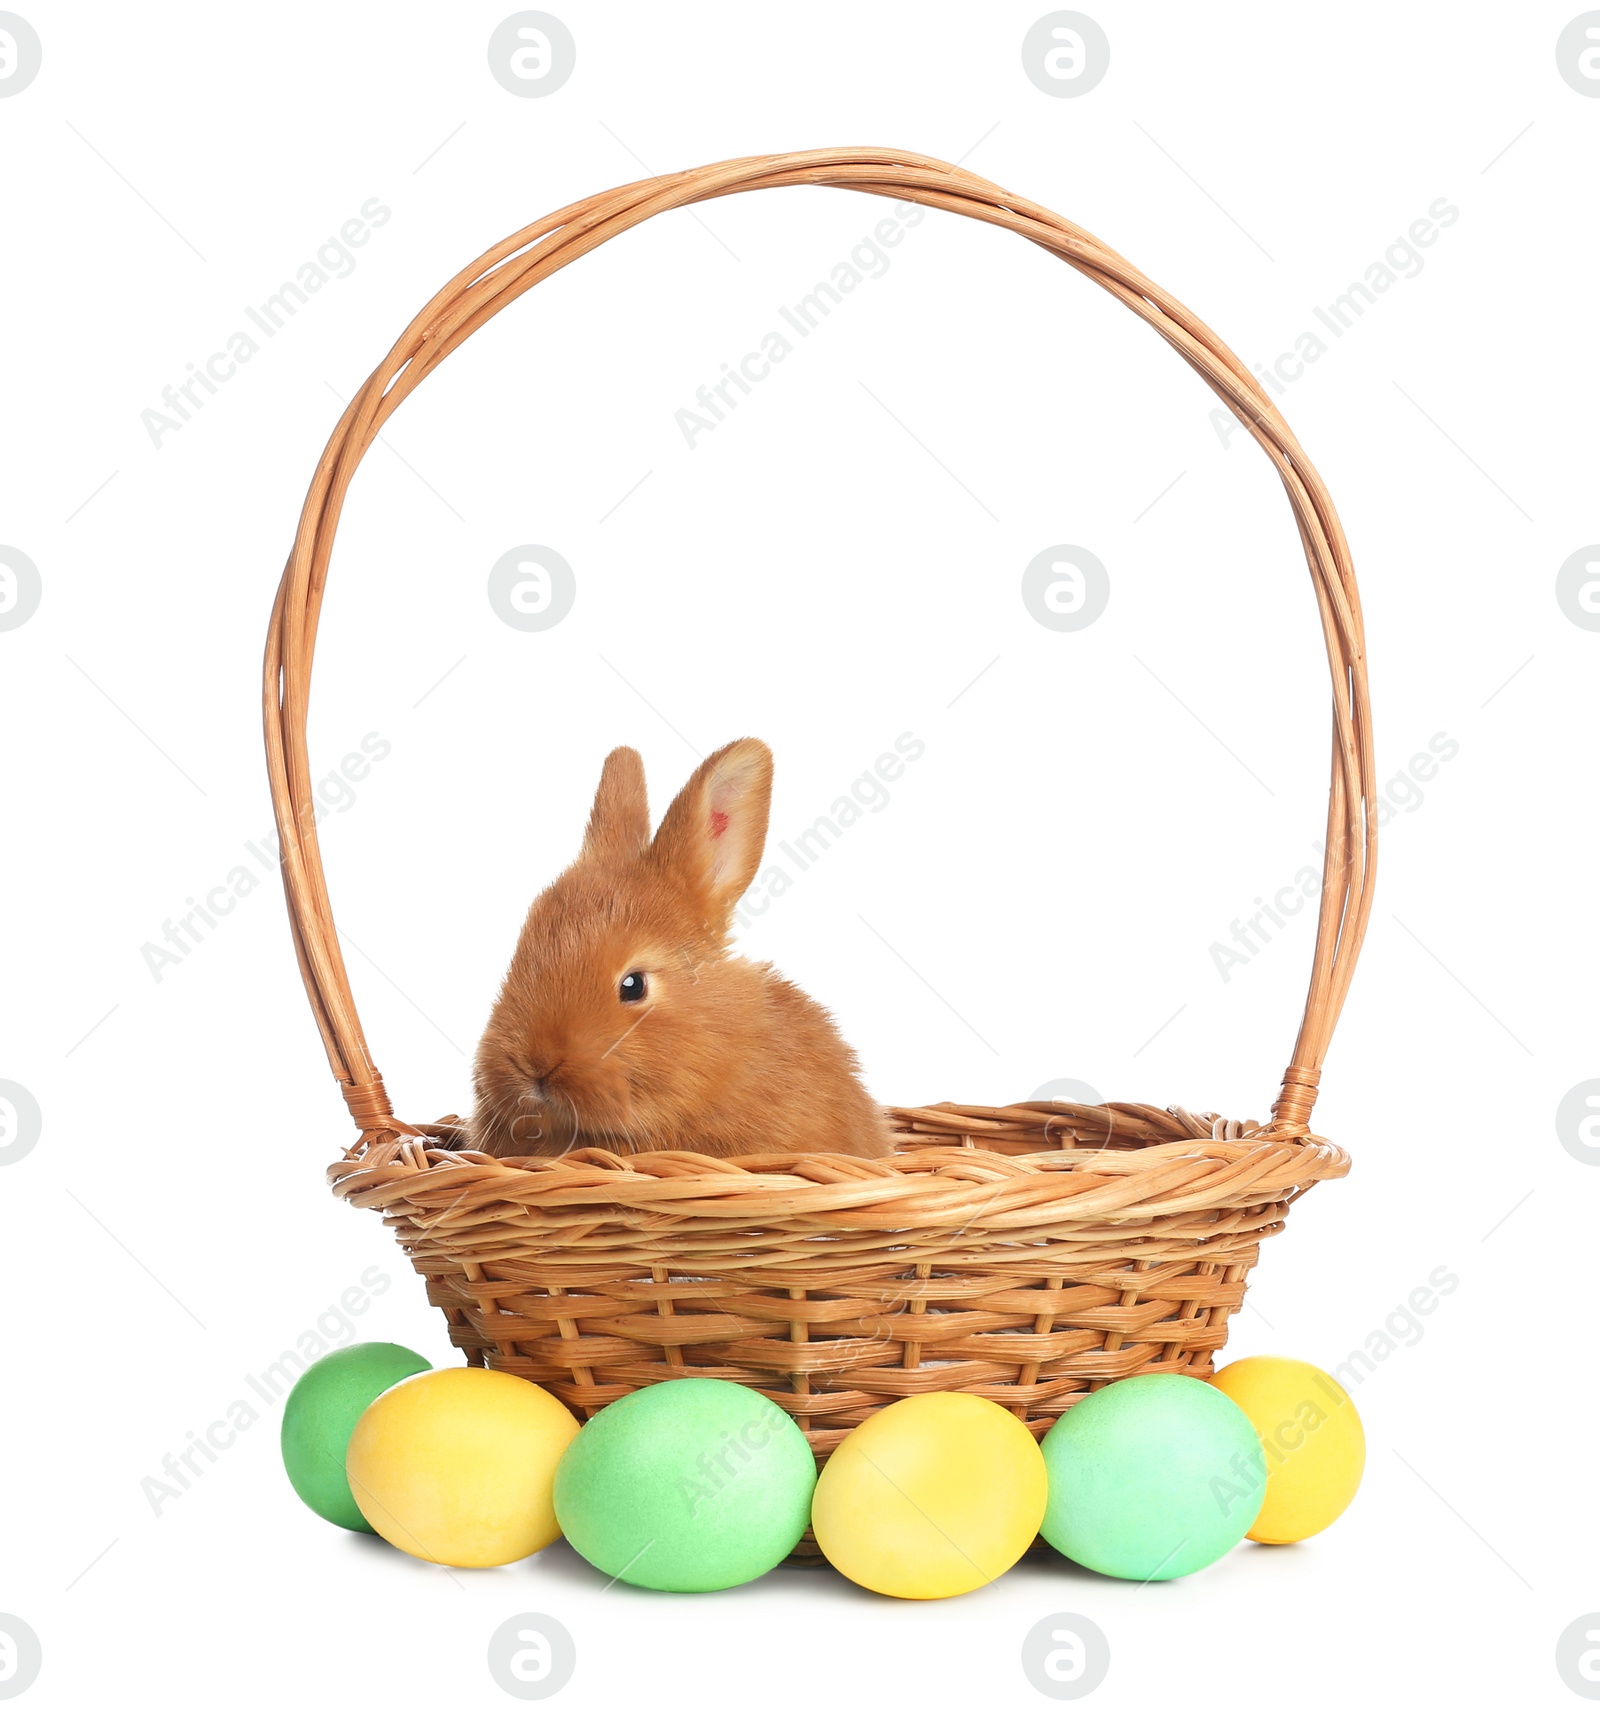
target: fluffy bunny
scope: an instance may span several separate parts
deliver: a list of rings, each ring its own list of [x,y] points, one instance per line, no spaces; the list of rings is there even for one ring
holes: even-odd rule
[[[743,738],[716,752],[700,766],[669,809],[652,841],[642,760],[633,748],[616,748],[605,762],[580,855],[533,903],[474,1062],[475,1109],[467,1145],[496,1156],[549,1155],[592,1146],[623,1153],[676,1149],[716,1155],[803,1151],[882,1155],[893,1146],[885,1118],[860,1083],[858,1062],[826,1010],[767,966],[730,955],[728,939],[734,907],[756,874],[766,837],[772,780],[772,754],[762,742]]]

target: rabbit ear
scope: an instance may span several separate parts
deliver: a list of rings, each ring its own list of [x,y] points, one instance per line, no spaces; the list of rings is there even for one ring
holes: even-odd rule
[[[583,848],[583,855],[642,855],[650,840],[650,825],[643,765],[640,755],[632,748],[622,746],[612,751],[605,762],[586,831]]]
[[[773,766],[771,752],[763,742],[746,738],[731,743],[705,760],[669,808],[652,848],[664,867],[702,894],[714,911],[729,912],[754,878],[764,848],[769,816]]]

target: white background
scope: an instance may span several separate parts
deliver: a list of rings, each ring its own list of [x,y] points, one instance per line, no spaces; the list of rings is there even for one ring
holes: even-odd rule
[[[1594,179],[1600,110],[1556,73],[1567,6],[1089,4],[1112,44],[1110,74],[1082,98],[1051,99],[1024,77],[1019,46],[1043,7],[554,4],[578,44],[572,80],[545,99],[516,99],[489,77],[484,46],[507,7],[27,5],[44,69],[0,110],[6,399],[0,537],[40,568],[39,612],[0,640],[6,856],[1,1071],[40,1102],[43,1139],[0,1178],[6,1343],[0,1603],[43,1637],[39,1707],[157,1696],[170,1705],[500,1706],[484,1644],[509,1615],[547,1611],[577,1639],[570,1705],[1032,1706],[1020,1638],[1053,1611],[1091,1616],[1112,1646],[1099,1704],[1564,1704],[1556,1637],[1600,1601],[1594,1574],[1593,1224],[1600,1177],[1557,1143],[1556,1102],[1596,1067],[1595,635],[1557,606],[1556,568],[1600,533],[1595,514]],[[1310,1197],[1267,1249],[1228,1348],[1341,1363],[1439,1266],[1461,1282],[1357,1390],[1370,1441],[1365,1490],[1337,1528],[1299,1549],[1244,1548],[1190,1580],[1138,1589],[1050,1563],[948,1605],[896,1605],[815,1570],[696,1600],[610,1589],[562,1546],[505,1571],[446,1573],[323,1525],[292,1497],[269,1411],[158,1517],[140,1487],[371,1266],[392,1280],[356,1328],[452,1360],[442,1323],[378,1219],[336,1203],[321,1174],[352,1137],[305,1006],[274,878],[156,981],[143,952],[271,826],[259,731],[259,658],[271,597],[314,463],[341,407],[424,300],[482,249],[548,211],[617,182],[731,156],[836,143],[884,143],[953,159],[1088,226],[1191,306],[1251,362],[1271,362],[1441,196],[1460,218],[1279,401],[1341,506],[1365,596],[1383,780],[1444,733],[1460,750],[1385,826],[1374,924],[1315,1117],[1356,1168]],[[393,747],[322,834],[358,1003],[398,1110],[415,1121],[465,1107],[467,1059],[529,898],[573,853],[604,752],[638,745],[658,812],[703,751],[749,731],[776,750],[775,835],[805,827],[908,730],[927,754],[743,939],[835,1009],[884,1100],[1002,1102],[1071,1076],[1112,1097],[1264,1117],[1291,1046],[1311,950],[1309,912],[1223,981],[1210,948],[1305,865],[1323,826],[1327,692],[1314,605],[1287,504],[1245,435],[1221,445],[1202,383],[1105,294],[1008,234],[931,213],[815,335],[691,451],[673,420],[888,212],[846,192],[787,190],[660,218],[548,282],[485,329],[403,408],[357,478],[335,556],[312,705],[318,776],[375,731]],[[393,213],[337,278],[157,448],[141,417],[373,196]],[[572,615],[541,635],[509,629],[485,599],[489,565],[523,542],[551,545],[575,567]],[[1084,545],[1109,568],[1110,607],[1088,630],[1050,632],[1021,603],[1022,567],[1052,543]]]

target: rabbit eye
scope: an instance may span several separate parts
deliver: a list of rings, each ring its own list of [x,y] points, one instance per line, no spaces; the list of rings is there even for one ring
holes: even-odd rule
[[[635,970],[624,975],[619,984],[619,996],[622,1002],[628,1004],[640,1002],[645,998],[647,991],[647,980],[644,972]]]

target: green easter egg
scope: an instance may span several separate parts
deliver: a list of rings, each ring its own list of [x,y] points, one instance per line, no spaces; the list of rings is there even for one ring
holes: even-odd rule
[[[801,1431],[784,1411],[754,1389],[723,1380],[688,1378],[653,1384],[613,1402],[585,1424],[564,1454],[555,1476],[554,1503],[562,1532],[577,1551],[604,1574],[640,1587],[694,1593],[734,1587],[763,1575],[789,1554],[805,1532],[816,1475],[814,1457]]]
[[[413,1351],[389,1342],[373,1342],[348,1346],[316,1361],[296,1382],[286,1402],[280,1437],[282,1456],[290,1482],[301,1499],[322,1518],[353,1531],[374,1532],[354,1501],[346,1474],[345,1455],[355,1425],[370,1403],[400,1380],[431,1368],[431,1363]]]
[[[1182,1375],[1149,1374],[1118,1381],[1076,1402],[1041,1441],[1050,1485],[1041,1534],[1061,1554],[1099,1573],[1140,1582],[1181,1577],[1213,1563],[1242,1539],[1255,1521],[1265,1494],[1266,1470],[1260,1441],[1246,1414],[1216,1387]]]

